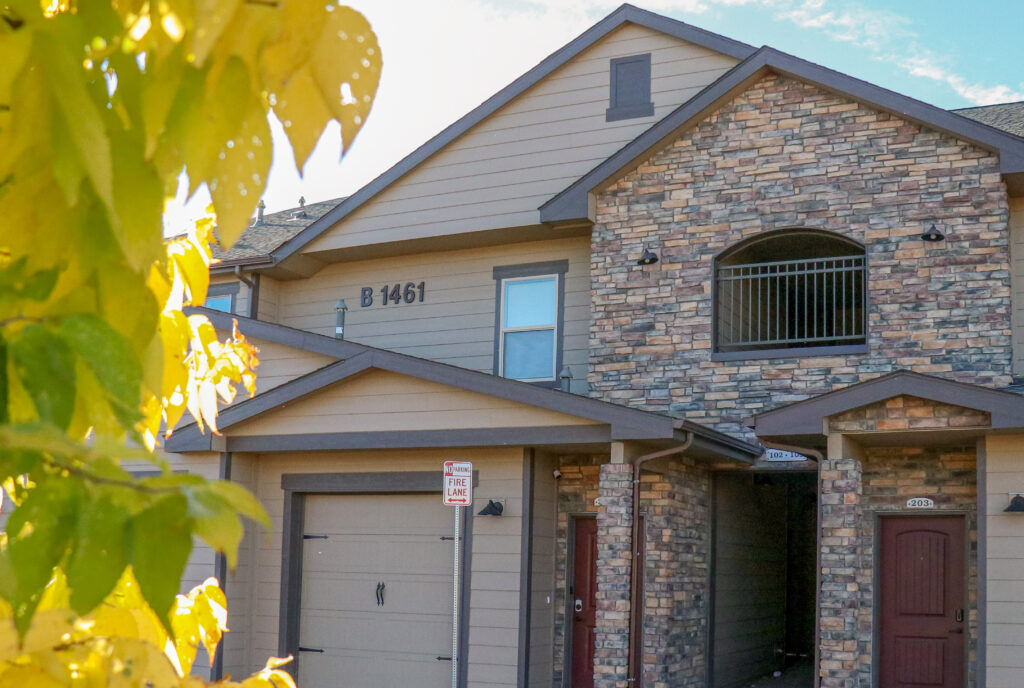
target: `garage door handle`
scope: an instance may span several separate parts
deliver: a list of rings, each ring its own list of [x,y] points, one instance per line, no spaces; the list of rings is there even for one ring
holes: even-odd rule
[[[448,656],[450,657],[437,656],[436,659],[438,661],[451,661],[452,657]]]
[[[322,654],[325,652],[323,649],[315,648],[310,648],[299,646],[298,649],[299,652],[307,652],[318,653]]]

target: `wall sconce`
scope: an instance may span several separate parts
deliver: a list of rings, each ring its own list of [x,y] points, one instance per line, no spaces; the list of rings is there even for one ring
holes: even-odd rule
[[[488,504],[477,514],[481,516],[501,516],[503,513],[503,505],[500,501],[488,500]]]
[[[919,236],[923,241],[932,243],[942,241],[946,237],[936,227],[933,223],[927,232]]]
[[[569,392],[573,376],[571,370],[568,366],[563,366],[563,367],[559,374],[559,389],[564,392]]]
[[[1020,493],[1009,493],[1011,499],[1008,506],[1004,510],[1004,512],[1011,513],[1019,513],[1024,512],[1024,494]]]
[[[637,265],[645,266],[653,264],[659,261],[657,254],[650,250],[645,248],[645,249],[642,255],[637,261]]]
[[[335,338],[340,339],[344,339],[344,333],[345,319],[347,311],[347,306],[343,298],[336,303],[336,319]]]

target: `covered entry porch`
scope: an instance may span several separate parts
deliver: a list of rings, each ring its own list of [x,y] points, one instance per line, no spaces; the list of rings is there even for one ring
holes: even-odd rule
[[[986,493],[992,490],[985,470],[987,449],[999,436],[1020,428],[1024,422],[1024,399],[1018,395],[901,371],[762,414],[753,419],[753,429],[764,442],[791,445],[818,457],[819,538],[813,685],[825,688],[931,686],[966,688],[985,686],[987,613],[986,588],[988,506]],[[1006,504],[1005,492],[998,500],[1000,513]]]

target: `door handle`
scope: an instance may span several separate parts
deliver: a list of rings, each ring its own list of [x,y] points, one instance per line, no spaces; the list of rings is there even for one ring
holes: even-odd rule
[[[576,599],[574,605],[574,611],[577,612],[582,612],[583,610],[583,603],[581,599]]]

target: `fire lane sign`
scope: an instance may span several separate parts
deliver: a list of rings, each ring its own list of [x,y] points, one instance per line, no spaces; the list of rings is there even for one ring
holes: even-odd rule
[[[464,461],[444,461],[443,504],[453,506],[471,506],[473,498],[472,462]]]

